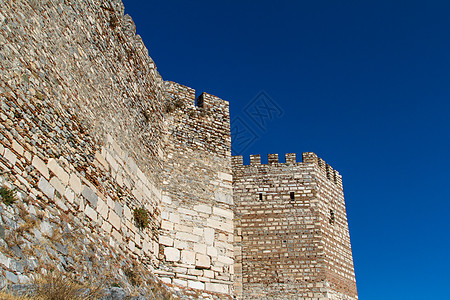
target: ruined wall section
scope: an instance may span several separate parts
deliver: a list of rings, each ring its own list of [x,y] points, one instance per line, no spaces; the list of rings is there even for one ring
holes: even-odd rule
[[[341,236],[345,236],[346,220],[343,216],[342,207],[344,207],[342,189],[342,182],[339,175],[323,162],[323,168],[319,168],[319,160],[314,153],[304,153],[302,162],[297,162],[295,154],[286,154],[286,163],[280,163],[277,154],[268,154],[268,164],[261,164],[260,155],[250,155],[250,165],[244,165],[242,156],[233,157],[233,179],[235,210],[236,293],[240,299],[341,299],[340,296],[356,296],[355,292],[338,288],[337,283],[347,287],[347,281],[345,284],[333,282],[333,266],[341,263],[331,245],[343,248]],[[338,233],[330,229],[330,202],[334,211],[334,222],[343,226]],[[351,261],[351,253],[346,252],[346,259]],[[337,199],[333,203],[330,199]]]
[[[172,82],[166,82],[167,102],[165,106],[166,112],[166,128],[167,134],[166,147],[167,157],[163,174],[162,219],[160,237],[160,258],[163,262],[158,273],[163,280],[174,284],[221,293],[231,293],[233,279],[233,216],[230,123],[228,102],[209,94],[204,93],[200,95],[195,105],[195,90]]]
[[[159,176],[162,166],[163,82],[139,36],[135,35],[135,28],[130,16],[123,16],[124,9],[121,1],[99,1],[91,0],[69,1],[2,1],[0,15],[0,170],[8,174],[8,181],[24,193],[54,204],[66,214],[75,215],[90,230],[110,237],[111,245],[122,248],[133,257],[139,257],[156,265],[158,246],[157,231],[160,224],[160,210],[161,193]],[[135,207],[146,207],[151,214],[150,227],[144,230],[136,228],[132,212]]]

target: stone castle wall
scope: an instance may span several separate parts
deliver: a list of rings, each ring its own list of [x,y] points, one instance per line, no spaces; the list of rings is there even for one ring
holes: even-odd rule
[[[172,82],[166,82],[167,98],[166,108],[167,152],[167,159],[164,164],[161,236],[160,235],[162,267],[160,276],[171,283],[222,293],[230,293],[233,280],[233,209],[232,194],[230,121],[228,103],[214,96],[204,93],[198,98],[195,106],[195,90]]]
[[[279,163],[278,154],[269,154],[268,164],[261,164],[260,155],[251,155],[249,165],[244,165],[242,156],[233,157],[233,195],[236,208],[235,222],[236,282],[236,292],[244,299],[322,299],[342,299],[337,295],[344,293],[356,298],[356,288],[351,257],[351,253],[342,187],[342,182],[339,174],[312,153],[303,153],[303,162],[296,162],[296,154],[286,154],[286,163]]]
[[[241,157],[231,157],[230,119],[228,102],[204,92],[195,100],[195,90],[162,79],[136,31],[132,18],[125,15],[121,0],[36,0],[0,1],[0,182],[18,190],[31,199],[33,212],[45,203],[50,209],[55,227],[59,219],[75,220],[92,242],[101,238],[108,243],[107,249],[138,260],[166,283],[250,299],[265,296],[269,298],[302,297],[306,299],[355,299],[356,290],[341,178],[337,172],[313,154],[304,154],[303,163],[297,163],[294,153],[286,156],[286,163],[280,164],[277,155],[269,155],[269,165],[261,165],[259,156],[251,156],[251,166],[243,166]],[[150,225],[145,229],[137,228],[133,210],[144,206],[150,214]],[[27,275],[3,264],[1,274]],[[8,209],[6,222],[2,212],[1,227],[13,216],[14,209]]]
[[[123,15],[124,8],[120,1],[2,1],[0,16],[0,101],[0,169],[9,173],[9,180],[32,197],[55,203],[63,211],[76,215],[93,231],[110,236],[110,243],[125,248],[129,254],[156,266],[158,262],[158,235],[161,197],[160,176],[164,156],[162,144],[164,84],[135,29],[131,18]],[[136,229],[132,209],[145,206],[152,215],[150,227],[145,230]]]

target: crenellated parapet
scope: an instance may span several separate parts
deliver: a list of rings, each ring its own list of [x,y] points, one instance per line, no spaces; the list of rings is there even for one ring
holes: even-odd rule
[[[261,155],[250,155],[250,165],[244,165],[243,156],[232,156],[232,167],[249,166],[268,165],[281,166],[285,165],[287,166],[301,164],[310,164],[314,165],[317,170],[327,177],[326,178],[337,185],[342,187],[342,177],[337,170],[336,170],[328,164],[322,159],[318,157],[315,153],[311,152],[303,152],[302,155],[302,162],[297,162],[296,153],[289,153],[285,154],[285,162],[280,162],[278,154],[267,154],[267,164],[261,164]]]

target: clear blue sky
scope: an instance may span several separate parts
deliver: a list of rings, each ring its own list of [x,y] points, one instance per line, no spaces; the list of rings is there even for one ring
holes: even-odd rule
[[[450,1],[383,0],[371,1],[148,1],[124,0],[126,12],[132,16],[143,39],[163,78],[185,84],[201,92],[205,91],[230,101],[232,118],[238,117],[252,129],[256,139],[237,155],[262,154],[313,151],[340,171],[343,176],[358,291],[361,300],[449,299],[448,288],[450,280],[450,133]],[[243,111],[247,104],[263,89],[284,113],[268,121],[262,129],[256,126]]]

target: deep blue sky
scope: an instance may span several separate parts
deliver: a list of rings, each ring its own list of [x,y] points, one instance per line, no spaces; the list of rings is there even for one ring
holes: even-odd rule
[[[254,132],[258,138],[241,154],[245,155],[313,151],[339,171],[343,176],[358,291],[361,300],[449,299],[447,288],[450,280],[450,162],[449,123],[450,105],[450,1],[383,0],[371,1],[150,1],[124,0],[126,12],[132,16],[143,39],[163,78],[185,84],[201,92],[205,91],[230,101],[232,118],[239,116]],[[284,112],[282,116],[268,121],[263,131],[253,124],[243,110],[262,89]]]

